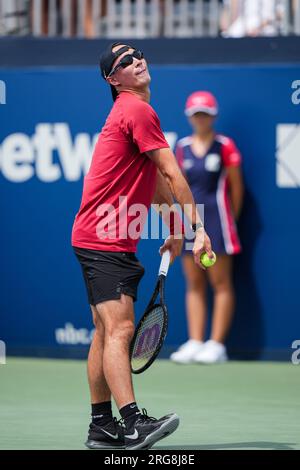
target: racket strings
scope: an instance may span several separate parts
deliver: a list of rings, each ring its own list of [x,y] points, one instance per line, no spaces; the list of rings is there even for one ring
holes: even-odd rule
[[[164,312],[161,306],[157,305],[149,312],[139,329],[136,338],[132,355],[132,367],[135,371],[146,365],[156,352],[160,344],[164,328]]]

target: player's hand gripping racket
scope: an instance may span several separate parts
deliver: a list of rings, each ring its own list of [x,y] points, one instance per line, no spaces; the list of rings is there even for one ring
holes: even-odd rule
[[[166,251],[162,256],[162,258],[159,270],[158,279],[154,292],[144,314],[138,324],[131,344],[130,351],[131,369],[133,373],[138,374],[143,372],[150,367],[156,358],[162,346],[167,333],[168,319],[167,309],[164,298],[164,294],[165,280],[168,272],[170,261],[170,251]],[[156,299],[159,294],[159,301],[157,304]]]

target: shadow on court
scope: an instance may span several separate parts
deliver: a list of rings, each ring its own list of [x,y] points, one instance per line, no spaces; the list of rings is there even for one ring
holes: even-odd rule
[[[277,450],[294,450],[295,443],[285,443],[262,441],[260,442],[254,441],[252,442],[246,442],[232,443],[204,445],[176,446],[172,446],[166,447],[160,446],[150,449],[156,451],[161,450],[215,450],[246,449],[254,449]]]

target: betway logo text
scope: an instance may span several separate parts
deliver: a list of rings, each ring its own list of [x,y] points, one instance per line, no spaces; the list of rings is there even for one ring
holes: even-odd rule
[[[86,174],[89,168],[93,152],[98,136],[98,134],[91,136],[87,133],[78,133],[73,140],[68,123],[39,123],[35,129],[35,134],[31,137],[23,133],[17,133],[7,136],[0,145],[0,170],[5,178],[14,183],[23,183],[28,181],[35,176],[41,181],[45,183],[52,183],[62,179],[72,182],[78,181],[82,175]],[[177,135],[174,133],[165,133],[166,137],[171,147],[175,145]]]
[[[92,152],[97,138],[97,134],[92,140],[89,134],[85,133],[78,134],[73,141],[68,124],[63,123],[53,124],[44,123],[36,126],[35,134],[31,137],[21,133],[12,134],[5,138],[0,147],[0,166],[3,176],[10,181],[17,183],[22,183],[27,181],[35,176],[44,183],[51,183],[57,181],[63,177],[68,181],[78,181],[84,172],[85,174],[89,168]],[[58,158],[54,159],[56,151]]]

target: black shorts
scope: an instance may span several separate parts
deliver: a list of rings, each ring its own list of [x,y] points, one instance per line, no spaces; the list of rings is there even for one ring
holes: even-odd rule
[[[145,271],[143,267],[136,257],[134,253],[122,252],[113,252],[93,250],[82,248],[73,247],[74,251],[81,266],[87,291],[89,304],[94,306],[104,301],[120,299],[122,293],[132,297],[135,302],[137,299],[137,289],[140,281],[143,276]]]

